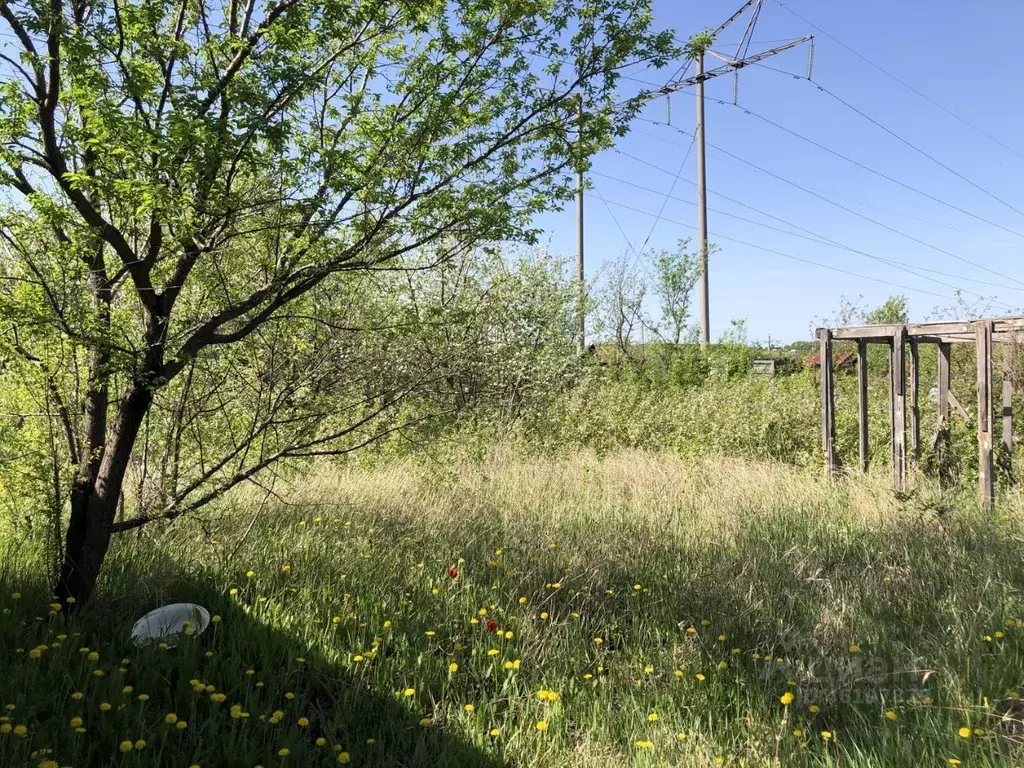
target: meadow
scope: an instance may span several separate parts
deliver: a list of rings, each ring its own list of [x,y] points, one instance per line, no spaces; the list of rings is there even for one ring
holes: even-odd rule
[[[236,492],[211,513],[118,538],[92,603],[72,616],[50,606],[42,531],[7,519],[0,537],[0,757],[1,766],[486,766],[1010,766],[1020,759],[1017,688],[1024,679],[1024,571],[1020,496],[1003,492],[997,512],[982,511],[968,494],[941,493],[923,483],[913,498],[893,497],[884,477],[824,483],[817,470],[717,457],[691,461],[667,454],[618,450],[599,459],[587,453],[546,461],[496,457],[485,463],[392,462],[377,468],[322,468],[273,497]],[[134,619],[157,605],[184,600],[204,604],[215,618],[207,630],[170,645],[136,648],[128,637]]]

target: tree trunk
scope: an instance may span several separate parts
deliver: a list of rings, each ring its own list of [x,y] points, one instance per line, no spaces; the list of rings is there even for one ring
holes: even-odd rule
[[[63,564],[54,593],[62,604],[73,597],[75,606],[87,601],[91,595],[110,544],[111,528],[133,448],[145,416],[152,402],[153,396],[149,386],[137,380],[130,383],[119,408],[117,417],[94,475],[85,474],[79,478],[71,492],[71,512],[67,533]]]

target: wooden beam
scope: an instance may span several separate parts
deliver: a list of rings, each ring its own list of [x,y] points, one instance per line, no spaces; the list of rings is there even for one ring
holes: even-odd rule
[[[880,325],[876,326],[851,326],[832,329],[833,339],[838,340],[850,340],[873,339],[880,341],[891,339],[894,331],[899,326],[885,325]]]
[[[891,433],[893,485],[896,490],[906,490],[906,380],[904,354],[904,347],[906,339],[906,330],[904,326],[898,326],[893,335],[890,359],[891,380],[890,385],[892,409],[892,426]]]
[[[1009,484],[1014,486],[1013,463],[1014,442],[1013,433],[1013,384],[1012,379],[1014,371],[1015,343],[1010,343],[1003,346],[1002,409],[1002,421],[1003,433],[1002,437],[1003,449],[1003,465],[1006,471]]]
[[[950,358],[951,348],[949,343],[940,343],[937,348],[938,352],[937,362],[938,380],[938,419],[940,428],[948,425],[949,408]]]
[[[971,420],[971,416],[956,397],[952,390],[947,391],[948,404],[958,413],[965,423],[970,424]]]
[[[945,322],[914,323],[905,325],[907,338],[950,336],[955,341],[972,341],[974,337],[974,321],[949,321]],[[900,326],[896,325],[862,325],[858,326],[844,326],[832,328],[833,340],[856,340],[865,339],[879,341],[889,341]],[[1015,331],[1024,331],[1024,316],[1006,316],[992,319],[994,338],[998,338]]]
[[[980,502],[987,508],[992,508],[994,500],[993,464],[992,455],[992,412],[993,408],[992,389],[992,321],[979,321],[975,323],[976,337],[977,384],[978,408],[979,484],[978,490]]]
[[[868,345],[866,340],[858,340],[857,370],[858,390],[859,457],[860,461],[860,470],[862,474],[867,472],[870,460],[868,433]]]
[[[837,475],[839,467],[835,445],[835,402],[832,345],[832,335],[830,330],[822,328],[818,332],[820,345],[821,373],[822,425],[822,446],[827,478],[831,479]]]
[[[920,459],[920,418],[919,395],[919,355],[918,340],[911,337],[909,341],[910,351],[910,376],[909,380],[911,453],[914,463],[918,463]]]

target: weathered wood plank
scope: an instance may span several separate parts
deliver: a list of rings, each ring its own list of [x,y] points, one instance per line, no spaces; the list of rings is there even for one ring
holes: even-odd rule
[[[906,490],[906,381],[904,351],[906,336],[905,326],[898,326],[893,335],[890,361],[891,380],[890,385],[892,408],[892,428],[891,432],[893,485],[896,490]]]
[[[910,376],[909,383],[911,454],[915,465],[920,459],[920,418],[919,395],[919,349],[917,340],[912,338],[909,340],[910,352]]]
[[[1003,462],[1010,485],[1015,485],[1013,466],[1014,439],[1013,434],[1013,377],[1016,347],[1015,341],[1002,346],[1003,360],[1002,397],[1002,439],[1004,456]]]
[[[949,386],[950,382],[950,360],[951,348],[949,343],[940,343],[937,348],[938,352],[937,368],[938,372],[938,419],[940,428],[947,425],[949,412],[950,394]]]
[[[822,427],[822,446],[825,462],[826,476],[831,479],[838,473],[839,465],[836,452],[835,439],[835,402],[833,361],[832,348],[832,335],[830,329],[818,329],[820,347],[821,369]]]
[[[857,374],[858,382],[858,411],[860,471],[865,474],[868,470],[870,459],[870,452],[868,436],[868,345],[866,340],[859,340],[858,345]]]
[[[992,447],[992,321],[978,321],[975,326],[976,330],[976,351],[977,373],[979,470],[978,489],[979,499],[985,507],[992,508],[994,500],[994,489]]]

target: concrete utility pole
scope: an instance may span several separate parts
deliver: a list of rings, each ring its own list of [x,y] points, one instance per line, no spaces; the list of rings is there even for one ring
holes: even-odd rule
[[[704,51],[700,50],[696,57],[696,126],[695,133],[697,172],[697,197],[699,248],[699,280],[700,344],[705,348],[710,342],[709,295],[708,260],[708,237],[706,191],[705,138],[704,69]]]
[[[700,341],[703,348],[710,343],[709,258],[705,146],[705,120],[704,85],[705,81],[724,74],[737,72],[744,67],[813,40],[813,36],[808,36],[751,56],[747,53],[763,0],[747,0],[730,18],[713,30],[698,33],[691,38],[686,46],[686,57],[696,65],[696,75],[685,77],[689,61],[671,82],[647,95],[652,99],[696,85],[696,126],[694,136],[697,155],[697,198],[699,245],[699,284]],[[745,30],[733,56],[726,56],[711,50],[715,38],[749,9],[750,15]],[[724,62],[724,66],[705,71],[704,64],[705,52]]]
[[[586,308],[584,262],[584,176],[581,164],[577,170],[577,255],[576,259],[578,298],[577,312],[578,316],[578,354],[582,357],[585,352],[585,312]],[[582,96],[580,96],[579,103],[580,142],[582,142],[583,104]]]

